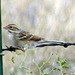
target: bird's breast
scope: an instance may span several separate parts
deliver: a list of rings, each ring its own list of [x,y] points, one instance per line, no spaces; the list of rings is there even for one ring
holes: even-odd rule
[[[9,38],[12,43],[15,44],[16,42],[14,37],[13,34],[9,33]]]

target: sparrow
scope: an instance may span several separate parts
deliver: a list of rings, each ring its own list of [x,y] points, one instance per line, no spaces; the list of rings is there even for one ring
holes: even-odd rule
[[[29,32],[23,30],[17,27],[18,26],[14,24],[10,24],[4,27],[3,28],[7,30],[8,34],[10,40],[13,44],[14,45],[19,49],[22,49],[20,50],[24,51],[31,48],[36,48],[37,45],[45,44],[54,43],[63,43],[61,42],[54,41],[48,40],[50,41],[43,39],[45,38],[42,38],[36,35],[32,34]]]

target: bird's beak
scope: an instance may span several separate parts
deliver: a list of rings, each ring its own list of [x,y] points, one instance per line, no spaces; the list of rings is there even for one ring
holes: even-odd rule
[[[2,28],[7,30],[8,28],[9,27],[4,27]]]

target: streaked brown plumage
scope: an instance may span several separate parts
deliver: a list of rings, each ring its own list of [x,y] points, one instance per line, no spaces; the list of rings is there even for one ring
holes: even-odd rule
[[[9,34],[9,38],[16,47],[19,47],[23,49],[21,50],[25,50],[29,48],[34,48],[38,45],[43,43],[43,44],[56,43],[54,42],[58,43],[62,43],[61,42],[53,41],[46,41],[45,39],[38,36],[37,36],[25,31],[18,28],[17,27],[15,24],[10,24],[6,26],[3,28],[7,30]]]

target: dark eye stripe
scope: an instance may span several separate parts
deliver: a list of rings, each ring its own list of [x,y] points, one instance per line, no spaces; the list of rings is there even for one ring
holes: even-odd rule
[[[15,31],[18,30],[19,30],[19,29],[15,27],[13,27],[11,28],[9,29]]]

